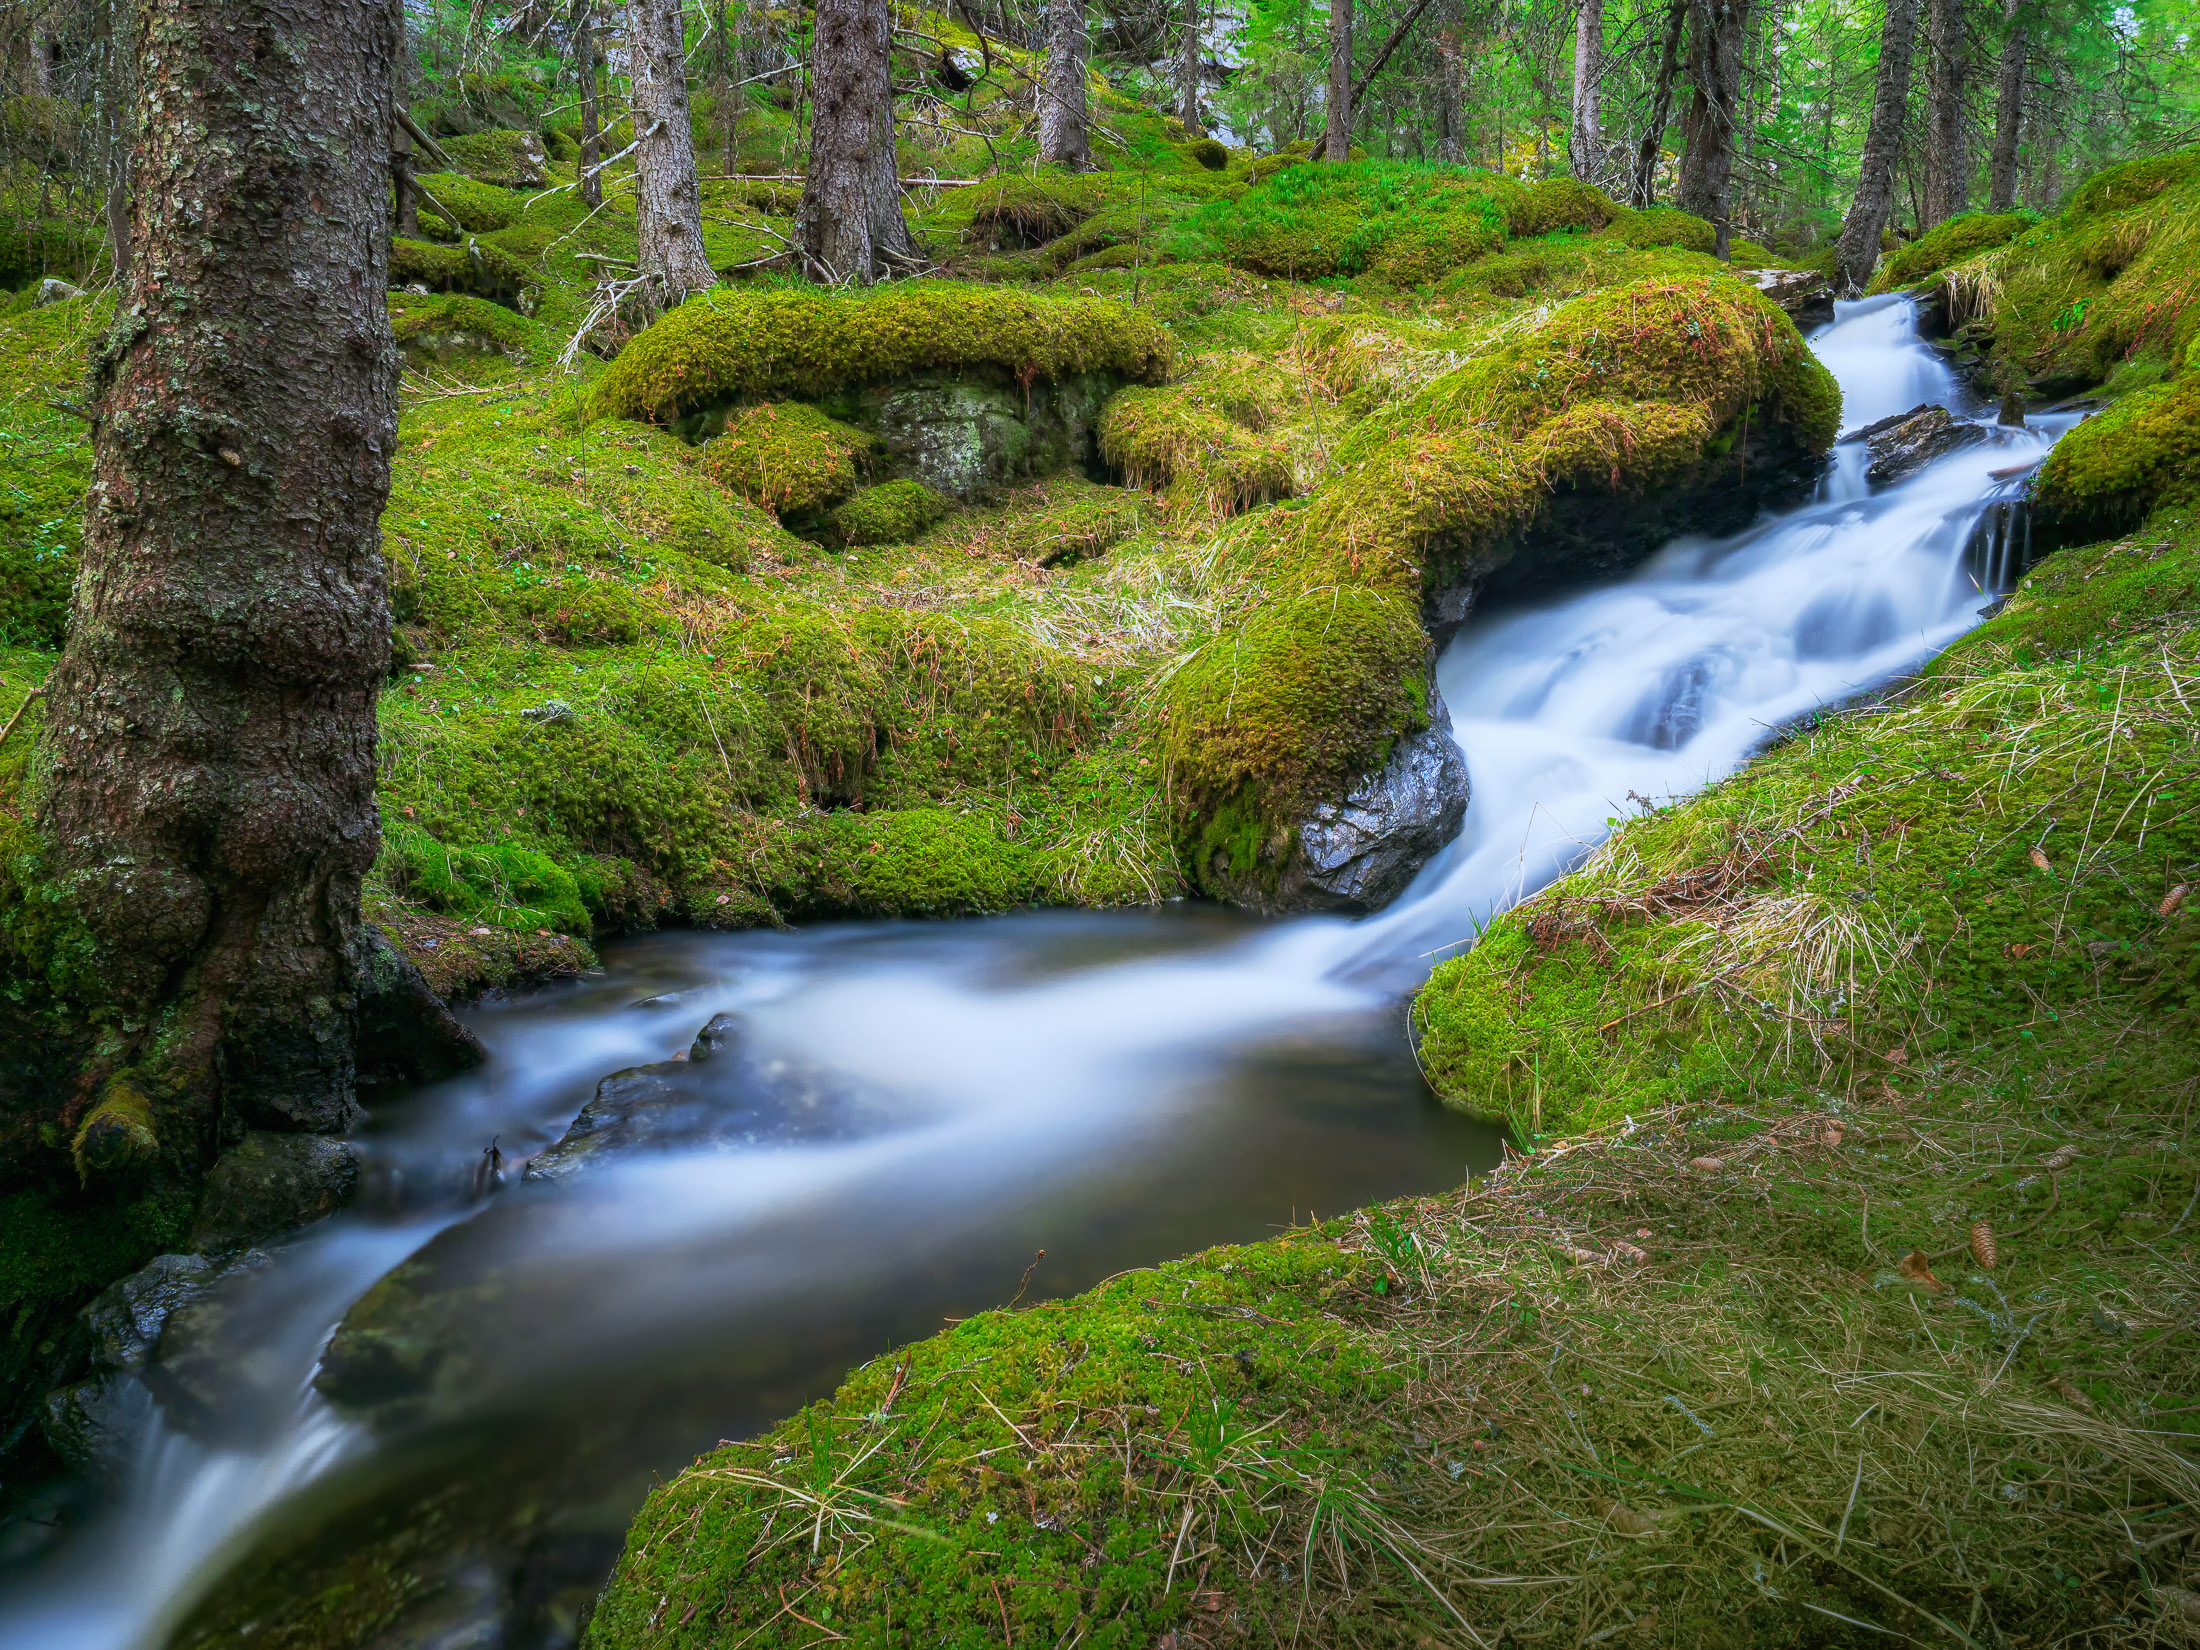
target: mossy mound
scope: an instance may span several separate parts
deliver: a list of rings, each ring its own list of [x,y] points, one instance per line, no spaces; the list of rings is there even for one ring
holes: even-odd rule
[[[829,508],[857,488],[862,469],[878,445],[875,438],[801,402],[762,403],[731,415],[723,433],[702,448],[702,473],[751,502],[786,517],[806,517]]]
[[[403,293],[390,294],[392,331],[409,364],[417,366],[448,366],[461,360],[473,365],[500,358],[516,365],[542,365],[555,357],[559,344],[546,327],[503,306],[468,294],[452,293],[424,297]]]
[[[1101,458],[1122,472],[1129,486],[1168,491],[1172,505],[1217,519],[1291,493],[1293,480],[1290,461],[1280,446],[1207,402],[1209,398],[1194,386],[1172,386],[1152,389],[1128,388],[1110,399],[1099,426]]]
[[[953,502],[920,482],[904,479],[861,489],[833,513],[833,524],[840,539],[851,547],[912,543],[955,508]]]
[[[480,183],[505,188],[537,188],[546,182],[546,152],[542,139],[531,131],[494,127],[483,131],[442,138],[441,146],[463,173]]]
[[[2188,371],[2174,382],[2136,391],[2065,435],[2055,446],[2034,483],[2032,498],[2045,523],[2063,539],[2134,528],[2159,505],[2200,503],[2200,372]]]
[[[850,294],[801,289],[751,293],[720,289],[697,296],[634,339],[597,383],[594,403],[604,412],[631,418],[664,419],[737,397],[807,395],[896,380],[926,370],[991,370],[1025,381],[1101,372],[1148,382],[1165,374],[1172,349],[1163,330],[1143,316],[1106,301],[1034,295],[966,286],[910,283]]]
[[[1063,474],[1027,485],[1002,497],[995,508],[962,511],[927,534],[927,544],[945,553],[996,561],[1027,561],[1044,567],[1065,566],[1098,559],[1151,524],[1156,512],[1143,492],[1095,484],[1079,475]]]
[[[491,186],[467,174],[450,172],[422,173],[417,180],[425,193],[433,198],[424,210],[446,221],[453,230],[477,234],[486,234],[511,228],[520,221],[524,199],[503,188]]]
[[[469,294],[530,315],[541,302],[542,278],[505,250],[468,236],[463,245],[446,246],[400,238],[393,243],[389,277],[394,288],[419,286],[432,293]]]
[[[1709,255],[1716,250],[1716,228],[1709,221],[1673,208],[1653,207],[1621,213],[1600,232],[1622,244],[1639,249],[1673,248]]]
[[[2082,186],[2063,216],[2029,226],[2004,246],[1954,263],[1939,276],[1939,287],[1967,343],[1991,350],[2008,373],[2030,379],[2037,393],[2063,395],[2156,362],[2155,370],[2139,372],[2129,388],[2173,374],[2189,362],[2191,342],[2200,325],[2200,149],[2112,169],[2103,187]]]
[[[1963,259],[2004,245],[2037,222],[2037,215],[2029,212],[1991,213],[1962,213],[1941,223],[1915,241],[1883,259],[1867,290],[1878,294],[1911,285]]]

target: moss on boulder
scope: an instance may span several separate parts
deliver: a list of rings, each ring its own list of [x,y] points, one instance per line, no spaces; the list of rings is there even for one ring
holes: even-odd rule
[[[861,489],[833,512],[833,524],[842,543],[857,547],[911,543],[953,510],[953,502],[916,480],[899,480]]]
[[[1957,262],[2004,245],[2037,222],[2037,215],[2026,211],[1992,215],[1983,212],[1959,214],[1939,224],[1914,241],[1883,259],[1867,290],[1878,294],[1914,284]]]
[[[702,448],[702,474],[751,502],[785,517],[801,518],[824,511],[853,491],[878,445],[875,437],[838,421],[802,402],[766,403],[742,410],[728,418],[725,430]]]
[[[1165,332],[1145,317],[1114,303],[941,284],[908,283],[857,294],[793,289],[756,294],[721,288],[695,297],[636,337],[598,382],[594,398],[599,409],[619,416],[662,420],[740,396],[811,396],[943,370],[991,370],[1023,382],[1097,373],[1150,382],[1165,373],[1172,352]]]

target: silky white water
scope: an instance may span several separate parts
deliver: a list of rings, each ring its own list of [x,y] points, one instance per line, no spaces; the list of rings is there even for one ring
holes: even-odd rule
[[[382,1447],[366,1426],[340,1417],[309,1385],[331,1328],[371,1281],[447,1229],[495,1260],[518,1307],[469,1331],[463,1391],[436,1395],[445,1426],[598,1374],[592,1419],[632,1371],[710,1338],[748,1346],[837,1312],[866,1326],[859,1358],[960,1308],[1002,1300],[1034,1247],[1050,1249],[1046,1288],[1080,1287],[1105,1271],[1264,1230],[1292,1215],[1455,1182],[1463,1160],[1490,1157],[1493,1138],[1428,1106],[1403,1051],[1395,1006],[1439,956],[1468,943],[1490,916],[1560,873],[1635,807],[1686,794],[1733,770],[1775,726],[1913,667],[1971,625],[1986,598],[1965,569],[1964,545],[1995,472],[2038,459],[2069,419],[2002,431],[1883,490],[1865,484],[1861,448],[1841,447],[1816,499],[1725,541],[1679,540],[1623,582],[1477,618],[1445,650],[1438,673],[1475,791],[1464,831],[1391,910],[1363,922],[1053,914],[947,924],[840,926],[786,935],[670,936],[616,952],[610,978],[480,1017],[492,1066],[377,1121],[368,1141],[380,1207],[323,1223],[234,1285],[254,1328],[219,1424],[185,1435],[148,1401],[138,1456],[106,1518],[43,1556],[0,1599],[0,1644],[39,1650],[128,1650],[155,1645],[301,1487]],[[555,1139],[602,1073],[671,1055],[719,1010],[741,1012],[751,1048],[836,1074],[862,1096],[863,1127],[845,1138],[643,1158],[570,1192],[507,1194],[478,1216],[453,1195],[486,1141],[521,1159]],[[1841,382],[1848,428],[1956,391],[1899,297],[1846,305],[1813,345]],[[851,1356],[820,1340],[813,1382]],[[696,1428],[755,1421],[733,1401]],[[673,1008],[635,1008],[635,997],[679,990]]]

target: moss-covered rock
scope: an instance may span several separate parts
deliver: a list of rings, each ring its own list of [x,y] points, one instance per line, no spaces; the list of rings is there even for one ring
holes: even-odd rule
[[[469,294],[530,315],[540,303],[541,278],[505,251],[469,235],[462,246],[443,246],[400,238],[393,242],[389,278],[394,287],[420,286],[430,292]]]
[[[1628,246],[1639,249],[1674,248],[1709,255],[1715,250],[1717,229],[1706,220],[1668,207],[1652,207],[1620,214],[1603,229],[1602,233]]]
[[[2200,372],[2188,371],[2173,382],[2134,392],[2062,437],[2034,482],[2032,497],[2043,527],[2062,542],[2134,528],[2159,505],[2200,503]]]
[[[841,541],[851,546],[864,546],[912,543],[954,508],[952,502],[917,480],[898,480],[862,489],[833,512],[833,524]]]
[[[483,131],[450,136],[441,140],[441,146],[462,172],[479,183],[506,188],[540,188],[547,180],[547,156],[542,139],[533,131],[508,128],[493,128]]]
[[[1024,383],[1097,373],[1150,382],[1165,372],[1171,354],[1167,337],[1152,321],[1112,303],[942,284],[898,283],[861,294],[792,289],[752,294],[721,289],[697,296],[634,339],[597,383],[595,402],[605,412],[632,418],[666,419],[740,397],[807,396],[888,383],[925,372],[990,369]]]
[[[875,437],[830,418],[818,409],[800,402],[761,403],[729,416],[722,432],[702,448],[702,473],[753,503],[786,517],[801,518],[826,510],[854,490],[878,445]]]
[[[1883,260],[1867,291],[1878,293],[1912,285],[1963,259],[2004,245],[2037,222],[2037,215],[2029,212],[1992,213],[1962,213],[1945,221]]]

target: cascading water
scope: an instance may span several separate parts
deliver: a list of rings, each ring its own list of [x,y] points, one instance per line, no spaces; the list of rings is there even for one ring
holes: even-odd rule
[[[46,1650],[133,1650],[158,1644],[234,1557],[306,1496],[319,1518],[389,1486],[392,1462],[492,1457],[510,1482],[484,1493],[589,1503],[588,1561],[600,1566],[648,1476],[825,1388],[851,1363],[1007,1295],[1034,1248],[1050,1251],[1039,1281],[1053,1292],[1212,1242],[1252,1238],[1295,1215],[1456,1183],[1463,1162],[1494,1160],[1495,1136],[1431,1105],[1400,1042],[1396,1004],[1439,955],[1579,857],[1632,805],[1682,795],[1733,769],[1770,730],[1915,665],[1968,627],[1985,599],[1965,554],[2001,472],[2038,461],[2068,418],[1977,440],[1895,486],[1871,488],[1859,447],[1842,446],[1815,500],[1728,540],[1676,542],[1625,582],[1478,618],[1446,650],[1438,671],[1475,788],[1464,834],[1379,918],[1256,925],[1217,914],[1045,914],[937,925],[840,926],[786,935],[663,936],[614,949],[609,975],[476,1016],[495,1057],[484,1073],[388,1110],[366,1136],[376,1196],[226,1283],[237,1360],[185,1428],[146,1396],[138,1451],[110,1513],[19,1567],[0,1608],[0,1642]],[[603,1072],[669,1056],[717,1011],[738,1011],[757,1057],[824,1074],[847,1108],[834,1127],[753,1149],[663,1153],[473,1209],[454,1194],[490,1137],[521,1158],[556,1138]],[[311,1386],[332,1327],[368,1285],[413,1252],[462,1280],[494,1274],[502,1306],[438,1317],[445,1370],[372,1425],[342,1417]],[[1813,344],[1841,382],[1850,429],[1956,391],[1901,299],[1847,304]],[[494,1619],[516,1589],[489,1584],[452,1594]],[[594,1452],[578,1489],[571,1462],[583,1427]],[[548,1617],[522,1635],[558,1642]]]

